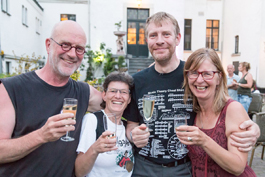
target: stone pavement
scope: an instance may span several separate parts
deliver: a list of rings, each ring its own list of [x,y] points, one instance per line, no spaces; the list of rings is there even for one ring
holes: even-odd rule
[[[254,156],[252,163],[252,167],[251,167],[254,171],[256,173],[257,177],[265,177],[265,152],[264,154],[264,158],[262,161],[261,158],[262,146],[258,146],[260,147],[257,147],[255,151]],[[249,151],[248,158],[248,162],[249,162],[252,150],[250,153]]]

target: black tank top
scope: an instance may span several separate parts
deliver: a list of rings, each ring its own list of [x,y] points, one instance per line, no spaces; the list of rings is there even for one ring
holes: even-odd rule
[[[75,131],[71,132],[71,136],[75,137],[75,141],[69,142],[64,142],[60,140],[44,144],[20,160],[10,163],[0,164],[0,176],[13,177],[11,176],[27,177],[31,176],[46,177],[51,177],[55,176],[61,177],[74,176],[74,165],[76,157],[76,150],[79,140],[82,119],[87,110],[89,101],[90,90],[88,84],[83,82],[76,82],[70,78],[67,84],[62,87],[55,87],[48,84],[39,78],[34,71],[14,77],[3,79],[2,82],[6,89],[13,104],[15,111],[16,121],[13,133],[11,138],[17,138],[42,127],[46,122],[49,117],[60,113],[63,103],[63,98],[74,98],[78,99],[78,106],[77,110]]]
[[[252,97],[251,94],[251,88],[247,88],[241,87],[239,85],[237,92],[238,90],[238,94],[250,96],[248,97]],[[246,77],[248,73],[240,79],[238,83],[245,84],[247,84],[247,80],[244,78]]]

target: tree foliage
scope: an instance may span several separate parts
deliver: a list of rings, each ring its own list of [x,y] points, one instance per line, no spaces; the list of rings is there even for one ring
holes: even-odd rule
[[[88,66],[86,74],[86,78],[85,81],[94,80],[95,78],[94,73],[95,75],[95,70],[102,66],[103,63],[103,72],[105,77],[110,73],[114,71],[120,70],[121,71],[126,71],[127,69],[128,68],[124,69],[127,65],[125,63],[125,59],[123,56],[119,56],[118,59],[116,59],[114,58],[110,48],[106,48],[105,49],[106,45],[105,43],[101,43],[100,46],[100,51],[95,51],[91,50],[89,46],[87,46],[87,51],[85,54],[85,59],[88,59],[87,62],[89,66]]]

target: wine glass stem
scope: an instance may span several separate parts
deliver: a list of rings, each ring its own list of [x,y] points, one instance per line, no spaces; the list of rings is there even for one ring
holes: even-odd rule
[[[67,138],[69,136],[69,132],[67,130],[66,135]]]

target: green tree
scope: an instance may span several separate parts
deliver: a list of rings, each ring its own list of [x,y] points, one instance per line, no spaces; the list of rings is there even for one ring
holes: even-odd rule
[[[39,55],[40,56],[36,56],[34,52],[32,55],[32,57],[28,57],[30,56],[24,54],[19,58],[18,59],[14,52],[13,51],[15,58],[16,61],[17,59],[18,66],[14,68],[15,72],[11,75],[18,75],[27,72],[36,70],[41,67],[43,66],[43,62],[41,60],[42,57]]]
[[[90,48],[91,47],[87,46],[87,51],[84,58],[89,60],[87,62],[89,66],[88,66],[86,74],[86,78],[85,81],[91,81],[95,79],[94,74],[95,70],[102,66],[102,64],[104,65],[103,68],[104,77],[105,76],[114,71],[120,70],[121,71],[125,71],[127,70],[126,66],[128,66],[124,63],[125,59],[123,56],[119,56],[118,59],[116,59],[114,58],[110,48],[106,48],[105,49],[106,45],[105,43],[101,43],[100,46],[100,51],[96,51],[90,50]]]

